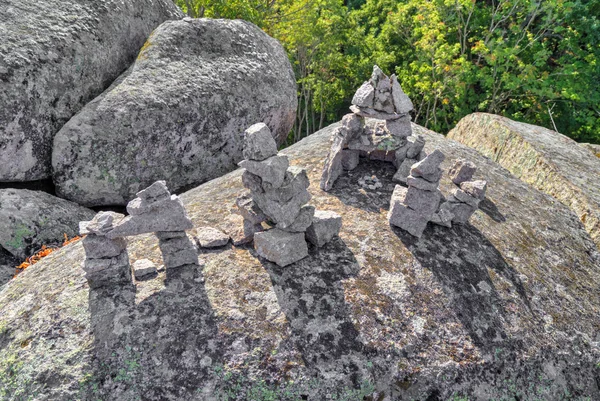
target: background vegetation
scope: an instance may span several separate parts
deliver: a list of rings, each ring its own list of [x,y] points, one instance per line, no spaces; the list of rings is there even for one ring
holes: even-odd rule
[[[521,121],[554,129],[581,142],[600,143],[600,0],[278,0],[175,0],[191,17],[239,18],[251,21],[282,42],[294,66],[299,86],[299,105],[297,121],[289,140],[293,142],[346,115],[354,91],[369,77],[373,64],[377,64],[387,73],[397,73],[403,88],[415,103],[414,122],[445,134],[465,115],[478,111],[500,114]]]

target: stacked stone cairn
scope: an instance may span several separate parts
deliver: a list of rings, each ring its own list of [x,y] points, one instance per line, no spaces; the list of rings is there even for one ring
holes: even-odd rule
[[[440,166],[445,157],[441,151],[435,150],[419,162],[412,165],[407,180],[407,188],[397,184],[391,198],[388,219],[391,224],[400,228],[417,237],[421,237],[428,223],[438,209],[442,195],[439,189],[439,184],[443,171]]]
[[[472,215],[478,208],[480,203],[485,197],[487,186],[487,182],[482,180],[471,180],[476,170],[476,166],[472,162],[462,159],[458,159],[449,171],[449,175],[452,181],[457,187],[454,188],[447,200],[440,205],[439,209],[432,218],[433,223],[449,227],[451,227],[451,223],[463,224],[467,222]]]
[[[379,160],[391,162],[399,169],[395,177],[399,182],[405,182],[411,166],[425,156],[422,150],[425,142],[422,136],[412,136],[411,119],[409,113],[413,108],[412,102],[403,91],[395,75],[387,77],[378,66],[374,66],[371,78],[358,89],[352,100],[351,113],[344,116],[340,126],[332,133],[332,145],[326,160],[320,184],[321,189],[328,192],[344,170],[354,170],[358,165],[360,156],[367,156],[372,160]]]
[[[312,199],[308,189],[310,183],[305,169],[289,165],[288,156],[278,154],[277,146],[269,128],[263,122],[251,126],[244,133],[243,161],[238,164],[245,169],[242,176],[242,182],[249,192],[241,195],[235,202],[244,221],[244,226],[251,227],[255,249],[260,256],[281,266],[286,266],[302,259],[309,254],[306,239],[318,246],[323,246],[339,233],[341,226],[341,216],[331,212],[315,212],[315,207],[306,204]],[[270,225],[270,229],[264,231],[263,223]]]
[[[181,201],[177,195],[171,195],[164,181],[158,181],[147,188],[137,193],[137,197],[127,204],[128,217],[112,212],[99,212],[91,222],[80,222],[80,233],[88,236],[82,241],[86,252],[86,260],[83,267],[91,287],[99,287],[115,281],[131,283],[131,269],[129,265],[124,237],[154,232],[158,238],[164,264],[167,269],[190,265],[198,265],[198,251],[194,241],[190,240],[185,231],[194,227]],[[150,268],[144,271],[151,272]]]

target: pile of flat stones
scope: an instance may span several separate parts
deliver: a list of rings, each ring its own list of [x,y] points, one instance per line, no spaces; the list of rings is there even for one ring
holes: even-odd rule
[[[470,181],[477,168],[472,162],[462,159],[457,160],[449,172],[450,178],[457,187],[453,189],[449,197],[445,199],[439,188],[439,184],[443,171],[440,166],[445,157],[441,151],[435,150],[421,161],[412,165],[406,180],[408,188],[397,184],[392,195],[388,217],[390,224],[398,227],[417,237],[421,237],[426,227],[428,222],[450,228],[453,224],[464,224],[478,208],[479,204],[485,197],[487,182],[482,180]]]
[[[178,195],[171,195],[164,181],[157,181],[149,187],[137,193],[137,197],[128,203],[127,208],[128,216],[112,212],[99,212],[90,222],[80,222],[80,235],[87,235],[82,242],[87,256],[83,266],[90,287],[98,287],[115,282],[124,283],[132,283],[132,275],[127,254],[125,237],[147,233],[156,233],[164,264],[167,269],[190,265],[198,266],[198,250],[195,244],[187,235],[185,231],[191,229],[193,226]],[[136,277],[156,272],[156,267],[151,265],[151,261],[143,260],[136,272]]]
[[[341,125],[332,133],[332,145],[326,160],[320,184],[321,189],[328,192],[344,170],[353,170],[358,166],[360,157],[367,157],[372,160],[380,160],[393,163],[399,169],[395,177],[397,181],[405,182],[411,166],[425,157],[423,149],[426,140],[421,136],[412,136],[411,119],[409,113],[413,108],[412,102],[403,91],[395,75],[387,77],[378,66],[374,66],[371,78],[358,89],[352,100],[351,113],[344,116]]]
[[[259,123],[251,126],[244,132],[243,161],[238,164],[245,169],[242,176],[243,185],[250,191],[241,195],[235,202],[239,212],[252,235],[255,249],[260,256],[281,266],[286,266],[302,259],[308,255],[307,240],[319,247],[324,245],[339,233],[342,224],[340,216],[332,212],[315,211],[315,207],[307,204],[311,198],[308,188],[310,183],[305,169],[290,165],[287,155],[278,155],[277,146],[267,125]]]

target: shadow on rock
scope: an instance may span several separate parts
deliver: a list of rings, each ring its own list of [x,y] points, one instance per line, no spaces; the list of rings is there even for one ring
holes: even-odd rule
[[[214,314],[204,288],[204,281],[200,266],[187,265],[168,270],[164,289],[135,304],[135,287],[116,284],[90,290],[89,301],[91,316],[91,326],[94,336],[94,376],[89,382],[87,388],[90,397],[104,396],[108,399],[176,400],[193,398],[192,394],[199,394],[201,384],[210,386],[213,379],[211,365],[219,360],[216,350],[217,327]]]
[[[489,198],[485,198],[479,205],[479,209],[487,215],[497,223],[502,223],[506,221],[506,219],[503,214],[499,211],[497,207]]]
[[[328,193],[339,198],[341,202],[348,206],[359,208],[369,212],[379,213],[381,208],[385,209],[389,209],[389,205],[390,199],[396,184],[391,180],[396,170],[392,163],[381,161],[374,161],[364,158],[360,158],[360,163],[354,170],[348,171],[344,171],[336,181],[331,189]],[[358,182],[360,178],[375,175],[381,183],[383,187],[376,189],[362,188]]]
[[[341,280],[358,274],[359,266],[351,251],[340,238],[336,237],[322,248],[310,247],[308,257],[292,265],[282,268],[261,258],[261,262],[270,276],[279,303],[289,322],[292,332],[291,340],[301,353],[306,367],[315,376],[345,385],[357,386],[365,377],[364,364],[375,353],[360,341],[358,332],[351,321],[349,310],[345,302],[344,291]]]
[[[451,229],[430,224],[420,239],[415,237],[396,227],[392,229],[423,267],[429,269],[441,284],[457,316],[468,331],[475,344],[488,353],[508,339],[504,330],[505,312],[502,299],[495,288],[488,271],[491,270],[512,283],[526,307],[533,313],[523,285],[516,273],[506,262],[500,253],[481,232],[471,225],[454,225]]]

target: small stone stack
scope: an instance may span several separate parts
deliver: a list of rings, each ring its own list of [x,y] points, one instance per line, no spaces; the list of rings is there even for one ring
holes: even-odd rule
[[[417,237],[421,237],[428,223],[432,218],[438,207],[442,196],[439,188],[439,184],[443,171],[440,166],[445,157],[441,151],[435,150],[421,161],[414,164],[410,170],[410,174],[407,178],[408,188],[397,185],[393,193],[390,204],[390,209],[388,213],[388,221],[393,225],[403,229],[412,235]]]
[[[83,221],[79,223],[80,231],[80,235],[86,235],[82,242],[86,255],[86,259],[82,266],[86,274],[86,277],[91,288],[97,288],[105,285],[116,284],[114,285],[132,284],[131,268],[126,247],[127,244],[125,238],[109,238],[105,235],[112,230],[116,224],[124,218],[124,215],[112,212],[100,212],[90,221]]]
[[[459,158],[449,172],[451,180],[459,187],[454,188],[446,201],[442,203],[434,219],[434,223],[450,227],[450,221],[455,223],[462,224],[466,223],[472,215],[478,208],[479,204],[485,197],[487,186],[487,182],[481,180],[471,181],[472,177],[476,170],[476,166],[471,162]]]
[[[353,113],[343,117],[341,126],[333,133],[332,146],[325,162],[320,185],[324,191],[329,191],[343,170],[352,170],[357,167],[360,155],[367,155],[372,160],[378,160],[392,162],[404,172],[403,180],[398,177],[397,181],[405,182],[411,166],[425,156],[422,150],[425,143],[423,136],[412,137],[411,118],[409,113],[413,108],[412,102],[402,90],[395,75],[388,77],[375,65],[371,78],[358,89],[353,98],[351,109]]]
[[[314,222],[315,210],[314,206],[307,205],[311,198],[308,188],[310,183],[305,169],[289,165],[287,156],[278,154],[276,144],[268,127],[262,122],[247,128],[244,137],[244,160],[238,165],[246,169],[242,176],[243,185],[251,192],[241,195],[235,202],[244,220],[244,224],[256,226],[256,230],[253,234],[255,248],[259,255],[282,266],[293,263],[307,256],[308,250],[305,233]],[[263,231],[262,222],[270,222],[275,227],[267,231]]]

